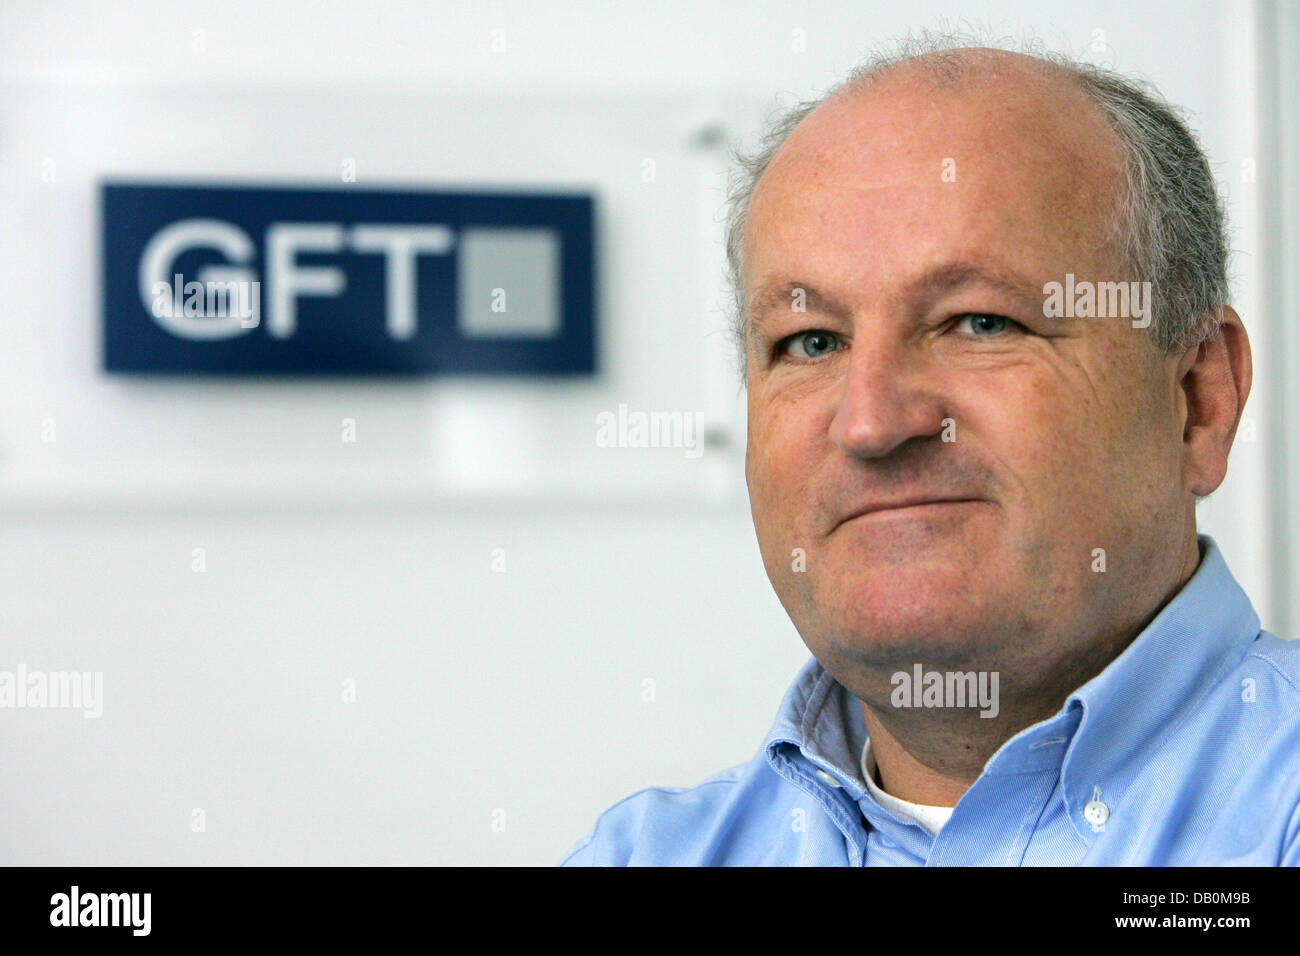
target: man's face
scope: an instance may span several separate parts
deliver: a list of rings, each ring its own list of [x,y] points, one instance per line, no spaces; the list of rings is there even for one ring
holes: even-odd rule
[[[1127,318],[1045,318],[1043,286],[1049,282],[1126,280],[1107,237],[1122,170],[1121,151],[1103,119],[1079,92],[1010,65],[1004,78],[939,91],[903,72],[867,92],[823,104],[791,135],[766,171],[752,200],[745,238],[746,293],[771,293],[754,307],[748,370],[747,478],[760,550],[773,587],[811,650],[842,681],[857,668],[947,662],[1043,671],[1085,651],[1078,644],[1133,627],[1149,593],[1178,570],[1185,553],[1189,501],[1181,482],[1181,393],[1169,362]],[[859,513],[891,503],[937,498],[964,500]]]

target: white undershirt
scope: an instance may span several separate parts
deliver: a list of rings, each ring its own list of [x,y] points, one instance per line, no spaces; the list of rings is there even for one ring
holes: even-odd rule
[[[870,750],[869,738],[862,750],[861,765],[866,784],[871,794],[882,807],[900,819],[914,821],[932,836],[936,835],[952,814],[954,807],[929,806],[907,802],[885,793],[874,781],[875,771],[875,762]]]

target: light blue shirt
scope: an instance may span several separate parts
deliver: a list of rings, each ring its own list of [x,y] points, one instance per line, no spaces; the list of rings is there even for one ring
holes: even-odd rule
[[[571,849],[561,865],[1037,866],[1042,865],[1300,865],[1300,645],[1261,630],[1258,617],[1209,535],[1200,535],[1202,561],[1184,588],[1115,660],[1070,696],[1057,714],[1014,735],[997,750],[936,835],[885,810],[868,792],[859,761],[867,734],[858,702],[813,659],[803,668],[781,704],[775,724],[755,758],[689,789],[650,788],[632,795],[600,815],[593,832]]]

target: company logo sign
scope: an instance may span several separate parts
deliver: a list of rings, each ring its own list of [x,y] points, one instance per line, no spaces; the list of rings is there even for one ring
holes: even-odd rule
[[[104,363],[107,371],[239,374],[431,375],[456,373],[589,374],[595,372],[594,205],[591,196],[358,189],[300,189],[109,183],[102,188]]]

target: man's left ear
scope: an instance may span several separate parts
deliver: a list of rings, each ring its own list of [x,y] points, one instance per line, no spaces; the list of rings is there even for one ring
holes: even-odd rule
[[[1184,392],[1186,415],[1183,437],[1183,482],[1188,493],[1203,497],[1217,489],[1226,475],[1228,457],[1252,383],[1252,362],[1248,336],[1239,316],[1230,306],[1222,306],[1222,323],[1215,334],[1195,348],[1189,348],[1178,364],[1179,386]]]

